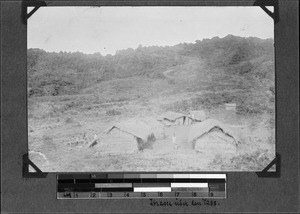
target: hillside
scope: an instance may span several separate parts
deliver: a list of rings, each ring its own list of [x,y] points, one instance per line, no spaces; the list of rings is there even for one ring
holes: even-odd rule
[[[84,54],[79,52],[73,53],[62,52],[58,53],[53,52],[49,53],[39,49],[28,49],[28,61],[29,85],[32,90],[31,94],[34,96],[51,95],[62,95],[73,90],[63,90],[62,87],[66,89],[79,84],[81,89],[92,83],[91,80],[98,82],[119,78],[123,78],[142,75],[152,78],[163,78],[162,73],[170,67],[184,64],[188,62],[190,58],[195,57],[201,60],[205,60],[209,66],[215,68],[220,67],[226,70],[228,74],[235,74],[239,73],[241,75],[249,73],[262,79],[267,78],[273,80],[273,66],[274,58],[273,39],[268,39],[264,40],[256,38],[245,38],[229,35],[223,38],[215,37],[211,39],[198,40],[194,43],[185,43],[170,47],[160,47],[156,46],[146,47],[141,46],[134,50],[130,49],[118,51],[115,55],[111,55],[103,56],[99,53],[91,54]],[[55,93],[51,94],[51,90],[40,91],[36,88],[44,87],[48,88],[52,85]],[[79,77],[89,78],[78,82]],[[261,62],[263,62],[264,66],[260,66]]]
[[[134,50],[130,49],[118,51],[115,55],[103,56],[99,54],[68,53],[64,52],[56,53],[49,53],[39,49],[28,49],[28,91],[29,97],[76,95],[86,93],[99,95],[109,93],[115,82],[119,82],[115,85],[119,98],[112,92],[113,99],[129,99],[124,94],[123,98],[119,91],[123,92],[128,95],[133,93],[145,99],[153,94],[171,91],[178,93],[185,92],[202,91],[203,96],[192,99],[191,103],[203,102],[206,106],[222,104],[226,102],[236,102],[242,104],[240,111],[251,112],[253,103],[248,103],[251,96],[260,100],[256,105],[262,104],[261,108],[267,111],[274,101],[274,52],[272,39],[245,38],[229,35],[223,38],[215,37],[211,39],[198,40],[194,43],[179,44],[171,47],[160,47],[156,46],[146,47],[141,46]],[[132,78],[143,78],[139,81],[155,84],[159,89],[149,94],[149,89],[135,81],[135,86],[132,91]],[[239,90],[235,95],[231,90]],[[129,89],[133,92],[127,93]],[[243,102],[247,102],[247,106]]]

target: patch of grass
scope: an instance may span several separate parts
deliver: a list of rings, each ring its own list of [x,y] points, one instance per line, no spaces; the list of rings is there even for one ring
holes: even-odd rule
[[[230,159],[230,160],[233,165],[235,169],[240,170],[261,170],[265,168],[272,160],[268,156],[266,153],[268,151],[264,151],[259,149],[255,151],[250,153],[241,154]]]
[[[275,129],[276,121],[275,122],[275,117],[270,117],[268,121],[268,125],[271,129]]]
[[[46,142],[52,142],[52,137],[51,137],[48,135],[44,135],[43,137],[43,141]]]
[[[168,84],[173,85],[175,84],[175,80],[173,79],[168,79]]]
[[[74,120],[70,117],[68,117],[65,119],[65,123],[68,124],[72,123],[73,121]]]
[[[209,168],[223,170],[227,170],[248,171],[256,171],[264,169],[268,164],[272,161],[270,155],[267,150],[258,149],[256,150],[248,153],[248,152],[243,153],[235,156],[229,159],[227,159],[221,155],[216,155],[214,159],[210,164]]]
[[[184,112],[186,112],[191,108],[191,104],[187,101],[189,100],[181,100],[183,101],[178,101],[176,102],[163,105],[162,108],[166,111]]]
[[[109,99],[108,102],[114,102],[112,103],[117,102],[123,102],[131,100],[130,99],[126,97],[113,97]]]
[[[53,141],[53,137],[49,135],[44,135],[42,138],[43,143],[45,147],[43,150],[43,152],[51,150],[56,150],[56,147]]]
[[[275,136],[274,135],[270,135],[272,136],[268,137],[267,142],[269,145],[274,146],[275,144]]]

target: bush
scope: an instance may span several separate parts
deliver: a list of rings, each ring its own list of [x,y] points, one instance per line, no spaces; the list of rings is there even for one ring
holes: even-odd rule
[[[153,148],[153,144],[156,140],[156,138],[152,132],[149,136],[148,134],[147,140],[144,142],[142,139],[138,138],[137,137],[138,149],[139,151],[143,151],[145,149],[151,149]]]
[[[247,61],[245,64],[240,67],[240,72],[238,72],[242,75],[248,73],[252,71],[254,66],[252,65],[250,61]]]
[[[71,117],[68,117],[65,119],[65,123],[68,124],[73,122],[73,119]]]
[[[242,104],[237,106],[237,114],[240,115],[244,115],[242,116],[248,115],[259,114],[263,113],[264,108],[262,108],[258,103],[257,105],[251,104]]]
[[[156,138],[152,132],[147,138],[147,142],[150,142],[148,143],[152,142],[152,143],[156,141]]]
[[[275,86],[270,86],[269,89],[272,93],[274,96],[275,94]]]
[[[173,85],[175,84],[175,80],[173,79],[168,79],[168,84]]]
[[[121,115],[121,112],[114,109],[110,109],[112,110],[107,110],[106,113],[106,115],[111,116]]]

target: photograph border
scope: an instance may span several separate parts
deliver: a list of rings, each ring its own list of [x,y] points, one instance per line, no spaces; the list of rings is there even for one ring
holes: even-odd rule
[[[276,117],[276,140],[277,164],[280,174],[269,177],[266,169],[259,173],[250,172],[204,171],[200,173],[227,173],[227,200],[219,200],[220,205],[216,207],[151,207],[148,199],[117,200],[86,200],[78,201],[72,200],[61,202],[56,199],[56,173],[48,173],[41,178],[35,177],[23,168],[31,163],[25,158],[28,153],[27,110],[27,32],[25,8],[39,1],[22,1],[1,1],[1,125],[1,188],[2,194],[1,207],[4,212],[98,212],[128,212],[132,213],[151,212],[241,212],[245,211],[252,212],[278,212],[299,210],[299,189],[298,185],[299,179],[299,103],[299,40],[298,1],[235,1],[210,1],[200,0],[185,1],[181,0],[165,1],[142,1],[138,0],[124,1],[60,1],[45,1],[48,6],[251,6],[261,4],[268,6],[278,4],[278,11],[277,22],[274,27],[275,55]]]

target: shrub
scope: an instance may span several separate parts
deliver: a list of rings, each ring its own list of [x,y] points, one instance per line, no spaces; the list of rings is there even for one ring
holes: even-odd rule
[[[252,64],[250,61],[247,61],[245,64],[240,67],[240,72],[238,72],[242,75],[248,73],[252,71],[254,66]]]
[[[121,115],[121,112],[114,109],[110,109],[112,110],[107,110],[106,113],[106,115],[111,116]]]
[[[168,79],[168,83],[171,85],[174,85],[175,84],[175,80],[173,79]]]
[[[143,151],[145,149],[151,149],[153,148],[153,144],[156,140],[156,138],[152,132],[149,136],[148,134],[147,140],[145,142],[141,139],[140,138],[136,138],[137,140],[138,145],[138,149],[139,151]]]
[[[68,124],[73,122],[73,119],[71,117],[68,117],[65,119],[65,123]]]
[[[247,115],[262,114],[265,109],[261,106],[258,104],[250,104],[252,103],[247,104],[243,103],[243,104],[237,106],[237,114],[239,115],[243,115],[243,116]]]
[[[147,141],[148,142],[152,142],[152,143],[156,141],[156,138],[152,132],[149,136],[148,134]]]

